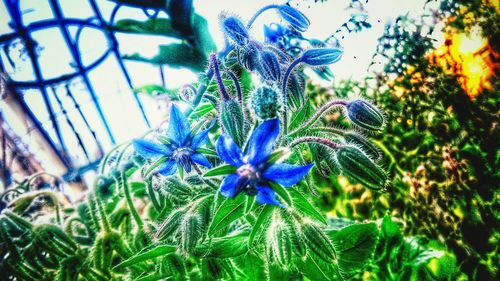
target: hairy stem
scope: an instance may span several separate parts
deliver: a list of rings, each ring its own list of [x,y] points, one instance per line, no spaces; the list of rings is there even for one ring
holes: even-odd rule
[[[203,182],[209,186],[215,189],[219,188],[209,180],[208,180],[203,177],[203,173],[199,167],[196,163],[192,163],[195,170],[198,174]]]
[[[336,128],[332,127],[313,127],[315,128],[310,128],[307,132],[313,133],[318,132],[326,132],[335,134],[340,135],[344,135],[345,133],[346,132],[341,129]],[[287,135],[286,137],[288,138],[292,137],[300,132],[303,128],[298,128],[300,129],[295,130]]]
[[[217,84],[219,92],[221,96],[221,101],[230,100],[230,97],[223,83],[223,81],[220,73],[218,61],[217,57],[215,53],[210,54],[210,65],[213,71]]]
[[[299,144],[304,143],[318,143],[329,147],[333,149],[336,149],[340,147],[342,145],[340,144],[327,139],[319,137],[302,137],[300,138],[299,138],[290,143],[289,146],[291,148]]]
[[[281,6],[280,5],[272,4],[264,7],[257,11],[249,21],[247,25],[247,29],[250,29],[252,25],[257,18],[259,16],[264,12],[271,9],[277,9]]]
[[[230,78],[233,82],[234,86],[235,86],[239,103],[242,110],[244,120],[246,120],[246,114],[244,108],[243,99],[243,95],[240,83],[236,76],[232,71],[228,70],[225,71],[225,72]]]
[[[185,115],[188,117],[200,103],[208,87],[208,85],[211,81],[213,77],[214,73],[213,74],[212,68],[209,67],[206,72],[205,74],[208,78],[208,82],[206,83],[201,82],[197,89],[196,94],[196,95],[193,100],[191,107],[186,111]]]
[[[149,198],[150,198],[155,209],[159,212],[161,211],[161,205],[155,195],[152,182],[152,178],[150,178],[146,180],[147,190]]]
[[[122,172],[120,176],[120,179],[115,179],[116,181],[120,180],[121,181],[121,185],[123,188],[128,206],[131,213],[139,229],[142,229],[143,225],[142,219],[141,218],[134,206],[132,196],[131,196],[129,188],[130,188],[129,184],[127,180],[124,172]],[[116,184],[119,185],[118,181]]]
[[[282,94],[282,104],[283,102],[282,110],[283,128],[284,136],[286,135],[288,131],[287,112],[287,104],[286,89],[288,80],[290,75],[295,67],[301,62],[301,58],[299,57],[291,63],[287,69],[283,78],[281,96]]]
[[[97,221],[101,222],[105,233],[110,233],[111,231],[111,227],[100,198],[97,192],[97,181],[101,179],[99,176],[94,184],[94,192],[89,199],[90,200],[94,199],[95,203],[95,206],[97,210],[97,212],[100,216],[100,220]]]
[[[297,132],[301,130],[306,129],[315,123],[324,113],[330,109],[335,106],[345,106],[349,103],[348,102],[343,100],[334,100],[327,103],[317,110],[315,114],[304,123],[301,127],[290,133],[290,135],[296,134]]]

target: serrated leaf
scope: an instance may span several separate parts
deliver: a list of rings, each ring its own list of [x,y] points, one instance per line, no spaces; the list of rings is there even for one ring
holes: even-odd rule
[[[212,222],[209,227],[208,234],[210,237],[216,233],[229,225],[233,222],[238,219],[243,215],[245,202],[245,194],[240,194],[233,199],[231,198],[226,198],[215,213]]]
[[[379,230],[375,223],[368,223],[366,224],[356,224],[348,226],[338,231],[331,233],[330,237],[333,243],[337,258],[339,272],[344,279],[347,279],[364,270],[365,266],[371,261],[378,241]]]
[[[202,176],[207,177],[211,177],[230,174],[236,172],[236,167],[235,167],[231,165],[222,165],[209,170]]]
[[[141,262],[149,260],[162,256],[172,253],[176,251],[176,247],[171,245],[160,245],[151,249],[137,254],[117,265],[112,269],[115,270],[119,270],[124,268],[138,263]]]

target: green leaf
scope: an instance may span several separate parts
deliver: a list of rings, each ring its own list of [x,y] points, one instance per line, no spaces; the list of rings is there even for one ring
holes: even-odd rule
[[[268,204],[264,206],[259,214],[257,219],[253,227],[249,237],[248,242],[249,247],[252,247],[253,242],[257,234],[261,232],[262,226],[266,224],[269,220],[275,208],[275,206]]]
[[[204,148],[199,148],[195,150],[197,151],[195,152],[201,153],[206,155],[218,157],[218,155],[215,150]]]
[[[230,174],[236,172],[236,167],[235,167],[231,165],[221,165],[223,166],[216,167],[206,172],[203,176],[206,177],[211,177]]]
[[[243,232],[233,235],[219,238],[215,238],[201,245],[197,246],[194,254],[201,257],[224,258],[228,258],[240,256],[248,251],[247,241],[248,237],[248,232]]]
[[[285,148],[281,148],[276,150],[268,157],[267,162],[270,164],[272,164],[277,162],[286,158],[290,155],[290,153],[289,149]]]
[[[247,196],[244,212],[245,216],[246,215],[251,212],[256,203],[256,197],[254,196]]]
[[[402,234],[399,227],[392,219],[389,215],[385,215],[382,221],[381,228],[381,235],[384,239],[388,241],[394,239],[400,239],[402,238]]]
[[[172,28],[171,19],[161,18],[155,18],[141,21],[130,19],[124,19],[118,20],[113,28],[117,31],[121,32],[130,33],[135,33],[153,35],[160,35],[170,37],[178,38],[182,38],[182,34],[178,31]]]
[[[337,257],[339,271],[343,279],[347,279],[364,270],[365,266],[371,261],[378,241],[379,230],[375,223],[368,223],[366,224],[355,224],[344,228],[330,235]]]
[[[268,182],[271,188],[289,205],[287,206],[293,206],[292,201],[292,199],[288,191],[283,187],[281,185],[271,181]]]
[[[147,177],[162,164],[166,162],[168,158],[169,157],[162,157],[156,161],[146,170],[145,177]]]
[[[168,65],[175,68],[187,68],[195,72],[202,72],[205,68],[206,55],[186,43],[172,43],[167,45],[160,45],[158,54],[150,58],[147,58],[137,53],[130,55],[123,55],[123,59],[135,61],[146,62],[156,65]]]
[[[340,278],[335,278],[338,274],[334,263],[327,263],[319,259],[316,259],[308,255],[306,258],[300,258],[295,260],[295,263],[300,272],[307,276],[310,280],[319,281],[324,281],[337,280]]]
[[[208,235],[211,236],[229,225],[236,220],[242,217],[244,211],[245,199],[245,194],[240,194],[234,198],[228,198],[224,200],[215,213],[212,222],[209,227]]]
[[[305,102],[305,103],[302,107],[297,113],[292,115],[292,118],[289,127],[292,130],[299,127],[311,114],[312,116],[312,108],[309,102]]]
[[[117,265],[112,269],[115,270],[119,270],[129,266],[137,264],[137,263],[153,259],[162,256],[170,254],[176,251],[176,247],[171,245],[158,245],[152,249],[142,252],[141,252],[137,254]]]
[[[291,189],[290,192],[291,195],[294,203],[294,207],[296,208],[304,214],[308,216],[317,220],[326,225],[327,223],[326,219],[301,193],[301,192],[295,189]]]
[[[190,116],[191,118],[195,118],[196,119],[202,117],[213,110],[214,108],[213,104],[211,103],[203,103],[196,107],[196,108]]]
[[[164,87],[159,85],[153,84],[149,84],[141,87],[134,88],[133,90],[135,93],[144,94],[151,96],[157,96],[163,94],[167,94],[170,92]]]

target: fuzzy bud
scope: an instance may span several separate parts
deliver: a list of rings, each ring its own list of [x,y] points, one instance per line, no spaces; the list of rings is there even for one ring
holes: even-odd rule
[[[239,103],[233,100],[226,100],[221,103],[220,120],[225,130],[232,138],[237,144],[241,146],[243,142],[244,138],[244,117],[242,109]]]
[[[222,20],[222,27],[224,32],[233,43],[239,46],[244,46],[248,43],[249,39],[249,35],[247,30],[244,24],[237,18],[233,16],[230,16]]]
[[[354,124],[358,126],[363,129],[370,130],[377,130],[381,129],[384,123],[384,118],[382,114],[378,108],[371,104],[363,100],[358,99],[348,103],[346,107],[347,109],[347,115],[350,121]]]
[[[270,51],[263,51],[260,56],[260,66],[258,70],[262,77],[266,80],[274,81],[278,81],[280,79],[281,73],[280,67],[278,59],[274,53]]]
[[[296,73],[292,73],[288,82],[287,93],[287,101],[296,108],[300,108],[303,105],[304,101],[305,84],[302,77]]]
[[[283,19],[290,24],[291,27],[300,32],[303,32],[307,30],[310,24],[310,22],[308,18],[302,13],[296,9],[290,6],[286,5],[282,5],[278,8],[278,12]]]
[[[366,138],[360,134],[353,131],[349,131],[344,134],[344,138],[346,142],[346,143],[356,145],[361,148],[370,156],[375,160],[379,160],[382,156],[378,148],[371,142]]]
[[[289,231],[284,224],[280,223],[272,223],[268,230],[267,234],[266,253],[268,258],[271,262],[285,267],[290,263],[292,256],[292,242],[291,238],[294,234]]]
[[[188,212],[184,217],[180,226],[180,248],[183,253],[187,255],[192,252],[195,248],[199,239],[200,239],[202,234],[201,231],[201,219],[195,214]]]
[[[302,227],[302,231],[304,239],[309,249],[318,256],[318,257],[327,262],[333,262],[335,257],[335,253],[333,245],[327,235],[323,231],[320,227],[313,223],[305,223]]]
[[[260,52],[258,48],[253,44],[249,44],[244,48],[242,49],[241,58],[241,63],[247,70],[251,71],[258,70],[261,68],[260,63]]]
[[[373,190],[379,190],[384,189],[388,179],[386,172],[376,164],[362,151],[356,147],[346,145],[348,146],[342,146],[336,150],[336,160],[344,175],[356,181]]]
[[[270,119],[277,117],[279,110],[280,106],[278,98],[279,96],[278,92],[274,89],[268,86],[262,86],[253,91],[251,95],[251,105],[255,113],[259,118],[263,120]]]
[[[301,62],[311,66],[322,66],[331,64],[339,61],[343,53],[342,49],[332,48],[316,48],[314,49],[310,49],[305,51],[302,55],[300,59]]]

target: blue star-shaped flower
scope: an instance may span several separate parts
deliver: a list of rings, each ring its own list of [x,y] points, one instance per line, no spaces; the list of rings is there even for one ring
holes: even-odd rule
[[[191,170],[191,165],[194,163],[211,168],[211,164],[205,156],[196,150],[208,142],[208,134],[211,127],[195,135],[192,134],[190,125],[187,119],[174,104],[171,111],[168,130],[167,131],[168,143],[158,144],[142,139],[137,139],[133,140],[133,144],[135,151],[145,158],[149,158],[166,157],[167,159],[157,170],[158,173],[165,176],[171,175],[175,173],[179,164],[188,174]]]
[[[273,151],[276,140],[279,134],[280,126],[279,120],[276,118],[265,121],[254,130],[247,144],[245,155],[242,151],[229,136],[224,134],[219,137],[216,146],[217,153],[222,160],[237,168],[236,172],[227,176],[221,184],[220,191],[223,196],[233,198],[242,191],[250,195],[257,195],[257,202],[260,204],[271,204],[283,206],[277,199],[274,190],[269,186],[269,182],[275,182],[285,187],[292,186],[301,180],[309,171],[314,164],[300,166],[282,163],[269,163],[268,158]]]

